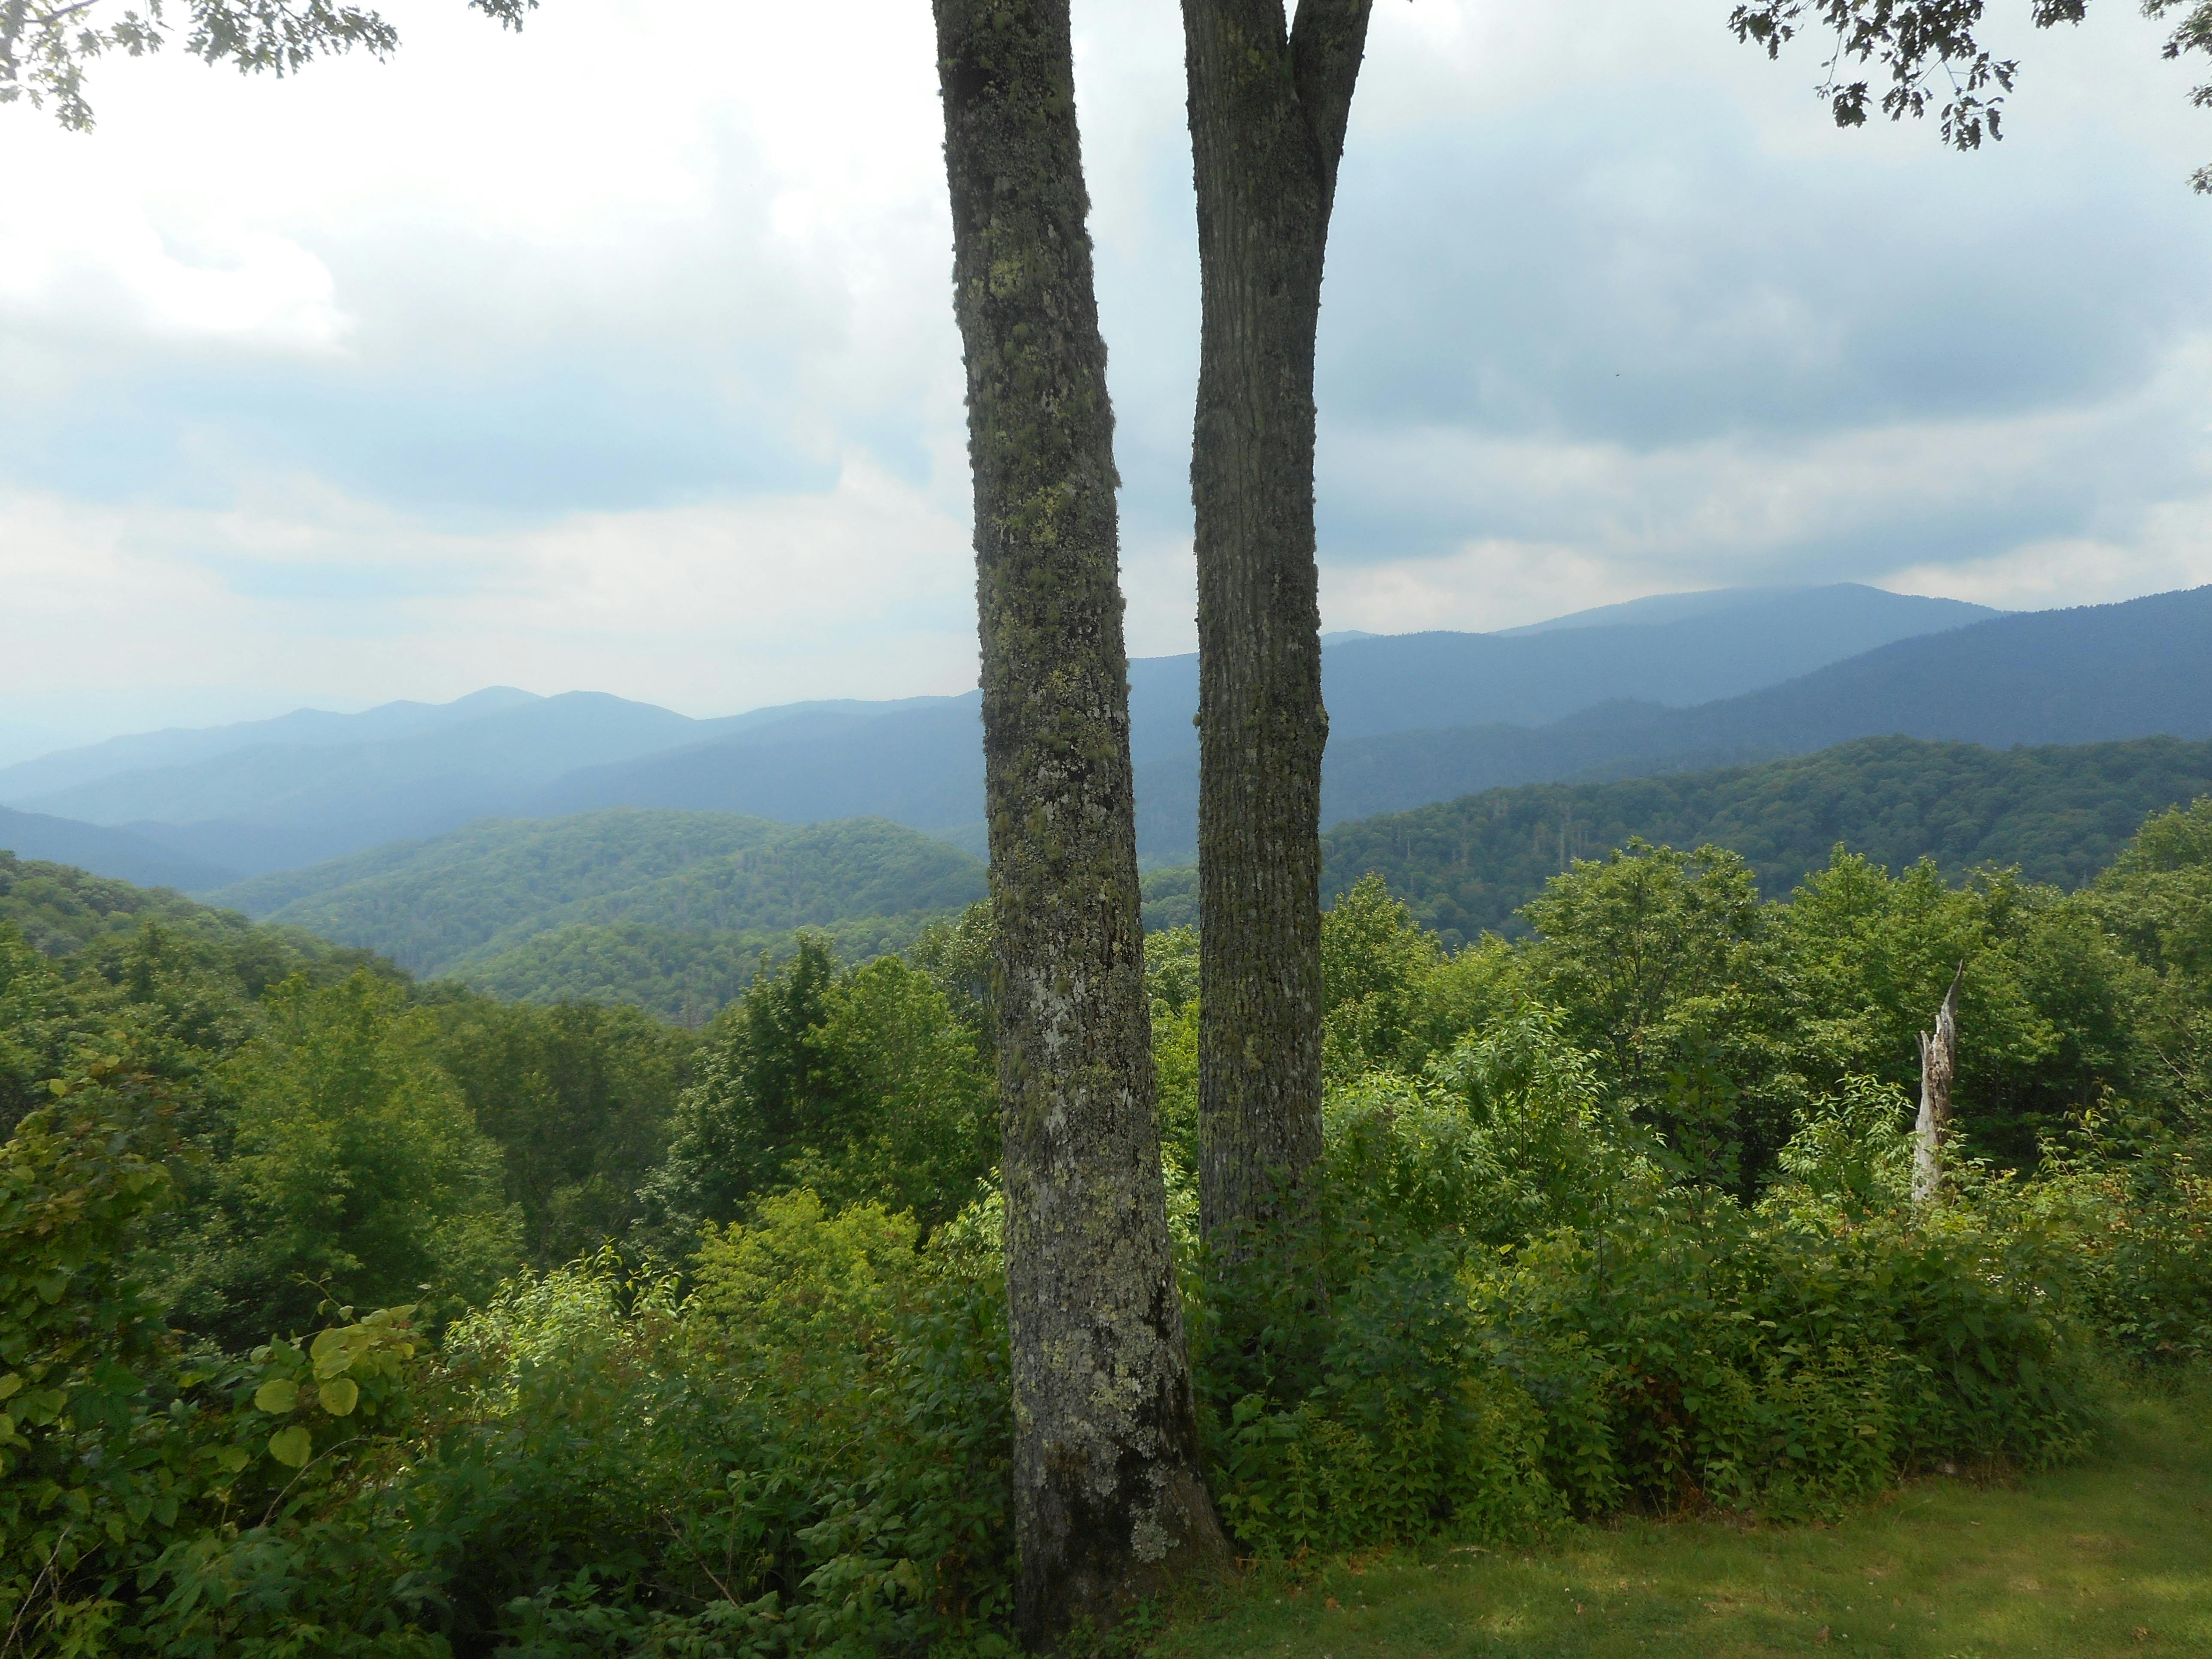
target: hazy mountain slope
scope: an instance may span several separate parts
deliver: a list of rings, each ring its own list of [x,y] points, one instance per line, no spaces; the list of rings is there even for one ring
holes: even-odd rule
[[[621,805],[744,811],[797,823],[872,813],[974,842],[983,812],[976,697],[803,702],[710,721],[593,693],[546,698],[497,689],[445,706],[395,703],[355,716],[310,712],[204,732],[146,733],[0,770],[0,798],[57,816],[130,829],[167,848],[169,860],[254,872],[309,864],[392,841],[428,836],[487,815],[560,814]],[[1689,596],[1685,605],[1644,602],[1535,635],[1443,634],[1334,640],[1323,662],[1337,739],[1480,722],[1539,722],[1610,697],[1684,704],[1760,684],[1903,635],[1951,626],[1980,613],[1975,606],[1847,586]],[[1185,655],[1132,663],[1132,745],[1139,766],[1164,763],[1165,792],[1194,789],[1196,659]]]
[[[1667,623],[1733,609],[1803,590],[1784,586],[1772,586],[1726,588],[1656,595],[1591,608],[1496,632],[1502,637],[1514,637],[1571,629]],[[1984,616],[1997,614],[1975,606]]]
[[[368,743],[468,720],[538,701],[533,694],[511,688],[494,686],[441,706],[400,700],[350,715],[305,708],[273,719],[198,729],[174,729],[123,736],[0,768],[0,800],[13,803],[40,799],[120,773],[186,766],[240,750],[267,745],[291,749]]]
[[[444,974],[495,957],[561,928],[624,926],[689,934],[763,938],[803,926],[833,927],[856,918],[940,915],[982,895],[983,866],[962,853],[911,830],[877,819],[793,826],[718,813],[617,810],[560,819],[481,822],[428,842],[386,848],[313,869],[240,884],[217,896],[246,913],[381,951],[417,973]]]
[[[72,773],[95,773],[37,798],[40,809],[128,828],[165,848],[170,862],[202,863],[248,873],[300,866],[392,841],[435,834],[481,817],[516,811],[526,795],[570,770],[714,739],[738,747],[766,741],[798,744],[866,726],[875,720],[935,707],[955,700],[922,697],[872,704],[846,700],[795,704],[705,721],[601,694],[575,693],[549,698],[498,690],[441,706],[396,704],[356,716],[305,712],[276,721],[124,739],[14,770],[18,786]],[[196,744],[212,751],[160,766],[115,764],[192,750]]]
[[[1341,644],[1324,654],[1323,681],[1333,737],[1350,738],[1409,730],[1499,722],[1540,725],[1614,698],[1685,707],[1747,692],[1897,641],[1972,624],[1996,613],[1959,602],[1893,594],[1855,584],[1749,595],[1733,605],[1663,620],[1592,624],[1510,635],[1424,634]]]
[[[793,823],[856,816],[880,816],[920,829],[939,829],[971,823],[983,817],[980,692],[790,739],[781,727],[720,739],[624,763],[586,769],[562,778],[530,798],[527,810],[540,814],[569,813],[622,805],[750,813]]]
[[[1764,688],[1683,708],[1657,706],[1718,683],[1773,671],[1783,656],[1955,617],[1942,603],[1842,587],[1786,592],[1661,623],[1610,623],[1515,637],[1434,635],[1340,642],[1322,659],[1333,729],[1324,777],[1323,824],[1522,782],[1646,775],[1748,763],[1887,732],[1996,744],[2212,735],[2212,589],[2162,595],[2118,605],[2008,616],[1890,643]],[[439,829],[492,810],[550,817],[623,805],[744,812],[794,823],[872,814],[972,843],[982,811],[982,767],[975,694],[866,716],[834,708],[805,709],[495,795],[428,781],[372,799],[347,796],[344,813],[307,829],[357,846]],[[1187,857],[1195,841],[1194,664],[1181,657],[1131,664],[1140,853],[1154,863]],[[202,825],[180,830],[137,827],[204,860],[275,867],[296,827]],[[1451,721],[1505,699],[1531,709],[1633,693],[1644,702],[1601,703],[1545,726]],[[1430,729],[1381,729],[1419,720]]]
[[[1740,852],[1753,863],[1770,897],[1788,890],[1839,841],[1895,871],[1926,854],[1953,875],[1980,864],[2019,865],[2027,878],[2075,887],[2097,873],[2148,815],[2212,791],[2212,743],[2155,738],[2122,743],[1997,750],[1961,744],[1880,736],[1760,766],[1598,783],[1551,783],[1492,790],[1405,812],[1340,823],[1324,836],[1324,895],[1333,898],[1368,871],[1379,871],[1429,924],[1459,939],[1510,925],[1513,914],[1572,857],[1599,857],[1633,836],[1686,848],[1712,842]],[[1164,895],[1175,883],[1154,879]]]
[[[1346,745],[1362,738],[1468,721],[1552,718],[1610,696],[1687,702],[1761,684],[1905,635],[1954,627],[1990,613],[1979,607],[1846,586],[1753,594],[1730,607],[1656,623],[1626,623],[1525,637],[1445,633],[1340,641],[1323,655],[1324,690],[1332,718],[1331,773]],[[527,811],[564,813],[623,804],[740,811],[796,821],[871,812],[941,834],[975,824],[984,817],[978,701],[970,698],[791,741],[788,726],[572,774],[529,800]],[[1132,750],[1139,766],[1139,843],[1152,857],[1187,849],[1195,840],[1197,659],[1187,655],[1130,663]],[[1353,773],[1413,779],[1419,800],[1465,792],[1470,775],[1489,784],[1553,775],[1561,742],[1519,726],[1496,726],[1473,741],[1480,756],[1439,753],[1430,738],[1376,749],[1351,766]],[[1591,764],[1619,753],[1622,738],[1605,732],[1564,745]],[[1336,815],[1373,809],[1358,787]]]
[[[691,736],[696,722],[666,709],[595,693],[571,693],[376,741],[317,746],[258,744],[191,764],[121,774],[38,798],[37,809],[112,824],[150,819],[181,824],[227,818],[277,823],[326,823],[351,816],[364,807],[384,814],[402,792],[412,792],[413,810],[434,810],[474,783],[521,789],[549,780],[572,768],[666,748]]]
[[[145,886],[194,890],[234,879],[236,872],[183,856],[157,842],[133,832],[46,815],[0,807],[0,847],[21,858],[74,866],[96,875]]]
[[[1985,607],[1843,584],[1814,588],[1725,590],[1704,594],[1662,596],[1497,634],[1442,632],[1339,639],[1323,653],[1323,686],[1334,741],[1392,732],[1494,723],[1541,724],[1609,700],[1631,699],[1673,706],[1694,704],[1768,685],[1899,640],[1955,629],[1998,615]],[[1135,660],[1131,665],[1132,747],[1139,765],[1194,750],[1198,680],[1194,656]]]
[[[1668,750],[1753,744],[1804,752],[1865,732],[1887,732],[1991,744],[2098,742],[2158,732],[2187,738],[2212,736],[2212,586],[2106,605],[2007,616],[1940,636],[1900,641],[1778,685],[1695,710],[1627,717]]]
[[[1814,750],[1861,736],[1892,733],[1986,744],[2114,741],[2156,734],[2212,737],[2212,586],[2105,606],[2004,616],[1956,630],[1892,644],[1777,686],[1683,710],[1616,702],[1538,727],[1493,724],[1362,737],[1333,734],[1324,762],[1322,825],[1511,785],[1564,780],[1595,781],[1745,764]],[[1180,757],[1138,769],[1139,847],[1154,860],[1182,859],[1195,844],[1195,763]],[[1633,629],[1605,629],[1583,638],[1626,637]]]

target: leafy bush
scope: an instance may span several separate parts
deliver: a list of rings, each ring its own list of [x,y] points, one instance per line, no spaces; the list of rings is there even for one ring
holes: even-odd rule
[[[2203,1140],[2182,1135],[2153,1116],[2138,1114],[2116,1125],[2093,1115],[2085,1125],[2080,1148],[2060,1160],[2050,1176],[2020,1195],[2023,1224],[2044,1224],[2063,1243],[2067,1285],[2090,1325],[2124,1354],[2141,1363],[2185,1364],[2212,1358],[2212,1185]]]
[[[1958,1458],[2039,1465],[2079,1449],[2093,1425],[2081,1336],[2043,1289],[2055,1272],[2033,1243],[1961,1214],[1824,1226],[1788,1214],[1748,1212],[1717,1194],[1670,1195],[1585,1237],[1560,1235],[1530,1245],[1481,1285],[1478,1299],[1512,1370],[1542,1399],[1563,1374],[1570,1389],[1586,1385],[1590,1360],[1600,1363],[1614,1469],[1626,1489],[1662,1507],[1706,1502],[1791,1516],[1870,1491],[1905,1471]]]
[[[1877,1079],[1847,1075],[1839,1092],[1816,1099],[1778,1158],[1781,1177],[1770,1198],[1798,1208],[1827,1208],[1853,1218],[1896,1208],[1910,1197],[1913,1158],[1911,1109],[1900,1091]]]
[[[1208,1261],[1194,1330],[1225,1520],[1252,1549],[1341,1548],[1425,1534],[1515,1538],[1568,1512],[1709,1505],[1787,1516],[1825,1512],[1921,1466],[1965,1459],[2033,1465],[2069,1454],[2091,1431],[2083,1332],[2065,1312],[2057,1240],[1999,1191],[1990,1206],[1904,1213],[1895,1200],[1906,1147],[1893,1091],[1863,1080],[1817,1107],[1785,1151],[1792,1182],[1757,1208],[1716,1189],[1669,1185],[1646,1133],[1610,1105],[1595,1061],[1565,1042],[1557,1014],[1531,1009],[1431,1061],[1425,1080],[1373,1073],[1330,1095],[1320,1218],[1305,1238],[1261,1237],[1235,1259]]]
[[[403,1309],[327,1328],[309,1341],[271,1342],[242,1359],[187,1350],[164,1325],[145,1285],[119,1270],[173,1188],[161,1158],[174,1144],[162,1085],[118,1054],[99,1056],[56,1086],[57,1103],[28,1115],[0,1153],[0,1629],[54,1652],[95,1654],[129,1646],[174,1656],[425,1655],[445,1650],[418,1621],[425,1587],[410,1569],[415,1545],[377,1480],[407,1413],[406,1379],[416,1343]]]
[[[514,1285],[448,1335],[448,1423],[418,1495],[454,1596],[456,1640],[533,1655],[802,1652],[849,1642],[858,1650],[918,1651],[939,1643],[997,1643],[991,1628],[1010,1606],[1012,1564],[1006,1512],[1010,1439],[1003,1298],[988,1220],[973,1215],[945,1227],[918,1253],[912,1224],[871,1206],[835,1213],[803,1191],[765,1201],[755,1223],[720,1232],[698,1259],[696,1299],[683,1300],[673,1278],[629,1279],[612,1255]]]

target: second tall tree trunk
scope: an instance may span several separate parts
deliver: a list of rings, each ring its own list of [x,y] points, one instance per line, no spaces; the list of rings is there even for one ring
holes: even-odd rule
[[[1209,1241],[1236,1252],[1243,1231],[1270,1218],[1279,1193],[1294,1206],[1322,1149],[1319,788],[1327,721],[1322,698],[1314,504],[1315,351],[1326,244],[1340,157],[1371,0],[1303,0],[1287,28],[1282,0],[1183,0],[1202,282],[1202,340],[1192,471],[1199,592],[1201,1222]]]
[[[964,348],[975,508],[991,885],[997,938],[997,1016],[1015,1432],[1012,1506],[1020,1559],[1017,1622],[1027,1646],[1043,1649],[1079,1617],[1106,1622],[1183,1567],[1224,1561],[1227,1553],[1200,1474],[1194,1399],[1164,1211],[1135,854],[1112,433],[1074,105],[1067,0],[934,0],[955,249],[956,307]]]

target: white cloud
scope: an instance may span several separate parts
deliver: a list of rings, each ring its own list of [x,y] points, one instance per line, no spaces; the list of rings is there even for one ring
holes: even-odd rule
[[[1321,599],[1325,629],[1352,629],[1383,634],[1441,629],[1486,630],[1510,627],[1669,589],[1653,586],[1653,573],[1616,560],[1585,554],[1572,546],[1492,540],[1470,544],[1445,556],[1366,565],[1331,565],[1323,568]]]
[[[1878,584],[1895,591],[1962,599],[2007,609],[2025,610],[2112,602],[2146,594],[2212,584],[2212,495],[2198,499],[2159,504],[2143,514],[2136,535],[2124,541],[2079,538],[2033,541],[1987,558],[1953,563],[1913,565],[1883,575]]]
[[[561,0],[512,37],[452,0],[396,0],[399,58],[323,63],[283,83],[210,72],[178,55],[95,65],[96,135],[66,136],[21,106],[2,111],[11,198],[0,249],[0,720],[48,724],[71,702],[147,725],[170,711],[451,696],[488,682],[601,688],[708,714],[790,697],[951,690],[972,682],[974,645],[963,422],[929,11],[914,0],[672,8],[643,0]],[[2181,181],[2212,149],[2212,123],[2186,106],[2187,67],[2159,64],[2155,26],[2104,7],[2081,32],[2008,41],[2027,64],[1999,150],[1954,158],[1924,126],[1838,134],[1809,94],[1811,52],[1772,65],[1728,39],[1722,4],[1424,0],[1378,7],[1353,129],[1331,280],[1325,330],[1322,499],[1328,623],[1376,629],[1507,625],[1635,594],[1743,581],[1861,579],[2007,604],[2063,603],[2211,578],[2212,407],[2197,312],[2085,281],[2067,213],[2097,194],[2171,270],[2197,270],[2203,210]],[[1139,654],[1191,648],[1187,466],[1198,311],[1177,9],[1168,0],[1079,0],[1079,85],[1125,477],[1127,636]],[[1978,358],[1952,325],[1980,308],[2009,319]],[[1544,143],[1557,171],[1509,187]]]
[[[577,514],[542,526],[470,534],[436,527],[302,480],[224,510],[85,507],[52,496],[0,496],[12,647],[0,663],[0,698],[29,698],[79,671],[94,641],[107,690],[236,689],[237,669],[356,704],[397,695],[447,698],[491,682],[550,692],[574,688],[578,662],[592,663],[602,685],[702,715],[803,697],[956,691],[974,682],[973,577],[965,529],[915,489],[855,456],[831,490],[621,514]]]

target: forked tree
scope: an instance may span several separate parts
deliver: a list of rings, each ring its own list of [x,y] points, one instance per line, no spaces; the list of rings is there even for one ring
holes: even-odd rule
[[[1200,651],[1200,1096],[1201,1222],[1210,1244],[1235,1252],[1243,1231],[1271,1220],[1278,1200],[1295,1207],[1322,1148],[1319,796],[1327,720],[1322,696],[1315,501],[1315,354],[1325,252],[1338,169],[1373,0],[1302,0],[1288,23],[1281,0],[1182,0],[1201,275],[1201,343],[1192,466]]]
[[[1202,283],[1202,335],[1192,473],[1199,595],[1201,1219],[1210,1242],[1225,1244],[1299,1197],[1321,1149],[1318,808],[1327,719],[1322,698],[1314,484],[1316,342],[1326,246],[1340,160],[1372,0],[1298,0],[1287,18],[1283,0],[1182,0]],[[1840,125],[1863,125],[1873,106],[1895,120],[1937,112],[1945,142],[1965,149],[2000,136],[2002,100],[2018,65],[1991,55],[1977,35],[1984,0],[1749,0],[1728,19],[1737,37],[1776,55],[1801,32],[1820,30],[1832,42],[1820,91]],[[2148,16],[2179,15],[2164,55],[2212,51],[2212,0],[2141,0]],[[2027,19],[2039,29],[2081,19],[2089,0],[2027,0]],[[1878,92],[1849,70],[1871,62],[1887,84]],[[2212,191],[2210,167],[2196,174],[2197,189]]]

